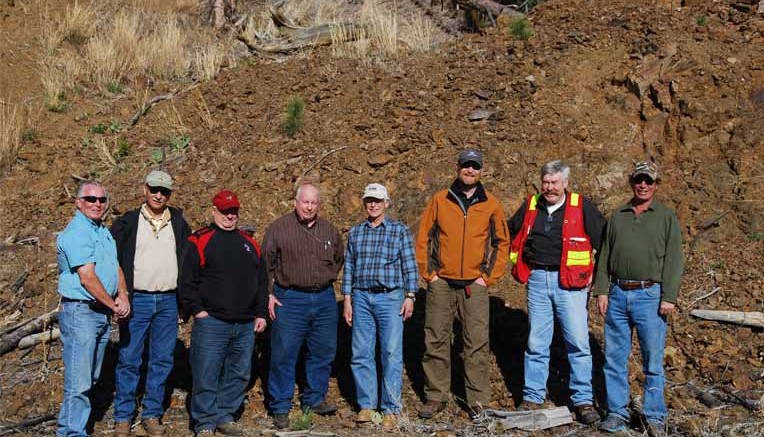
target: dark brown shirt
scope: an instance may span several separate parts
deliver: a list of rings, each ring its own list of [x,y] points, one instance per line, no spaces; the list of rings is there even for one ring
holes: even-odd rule
[[[263,248],[269,275],[279,286],[286,288],[313,289],[325,287],[334,282],[344,262],[344,248],[338,229],[319,216],[312,227],[300,223],[295,212],[291,212],[274,221],[266,231],[263,243]],[[269,290],[272,293],[272,282]]]

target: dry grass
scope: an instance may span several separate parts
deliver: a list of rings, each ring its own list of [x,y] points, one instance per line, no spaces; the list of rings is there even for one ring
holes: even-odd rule
[[[401,33],[400,38],[408,47],[411,51],[420,53],[432,50],[436,28],[429,19],[422,15],[418,15],[408,20],[404,21],[403,31]]]
[[[180,78],[188,74],[191,62],[188,58],[184,44],[186,37],[174,17],[170,15],[160,21],[143,41],[141,47],[143,69],[149,74],[160,80]]]
[[[21,135],[23,128],[23,121],[17,106],[12,106],[2,103],[0,106],[0,172],[4,172],[10,168],[16,160],[19,151],[21,146]]]
[[[369,37],[374,48],[376,55],[384,59],[393,59],[397,57],[398,53],[398,24],[397,11],[386,9],[379,0],[366,0],[360,13],[360,20],[367,25],[369,29]]]
[[[123,11],[116,15],[111,26],[96,37],[87,45],[86,58],[92,82],[101,87],[116,83],[120,83],[132,75],[143,62],[141,51],[141,22],[139,14]]]
[[[203,124],[207,129],[212,130],[217,126],[210,111],[206,101],[204,97],[200,91],[196,89],[195,97],[196,95],[195,108]]]
[[[196,78],[206,81],[216,77],[226,56],[227,51],[223,44],[216,41],[210,41],[199,46],[193,53],[193,73]]]
[[[94,2],[90,2],[84,6],[75,0],[73,5],[66,7],[65,13],[63,19],[59,24],[59,30],[62,40],[67,41],[75,45],[81,45],[87,42],[96,32],[99,16],[98,3]]]

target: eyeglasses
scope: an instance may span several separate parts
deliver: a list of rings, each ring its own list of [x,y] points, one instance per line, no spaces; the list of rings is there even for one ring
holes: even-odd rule
[[[172,191],[166,188],[162,187],[157,187],[147,186],[150,193],[152,194],[161,193],[164,197],[169,197]]]
[[[634,185],[638,185],[644,182],[648,185],[652,185],[656,182],[653,178],[648,175],[644,174],[640,174],[632,178],[632,182]]]
[[[366,197],[368,198],[364,198],[363,201],[365,203],[383,203],[386,201],[383,199],[379,199],[371,197]]]
[[[87,196],[81,196],[80,199],[82,199],[89,203],[94,203],[98,202],[102,204],[103,204],[107,203],[108,199],[107,197]]]
[[[471,168],[475,170],[481,170],[482,166],[481,164],[473,161],[469,161],[459,165],[460,169]]]

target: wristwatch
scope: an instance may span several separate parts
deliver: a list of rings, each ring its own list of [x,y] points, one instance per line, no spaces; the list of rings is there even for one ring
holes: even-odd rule
[[[416,300],[416,293],[412,292],[407,292],[405,298],[408,298],[415,302]]]

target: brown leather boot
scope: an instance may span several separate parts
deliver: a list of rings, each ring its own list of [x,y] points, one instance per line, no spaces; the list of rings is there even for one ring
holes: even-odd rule
[[[131,422],[116,422],[114,425],[114,437],[129,437],[131,429]]]
[[[165,429],[164,425],[160,423],[159,418],[151,418],[142,420],[142,424],[147,436],[150,437],[160,437],[164,435]]]
[[[422,405],[419,410],[418,414],[419,418],[426,419],[430,419],[438,413],[446,409],[448,402],[444,401],[429,400],[429,401]]]

